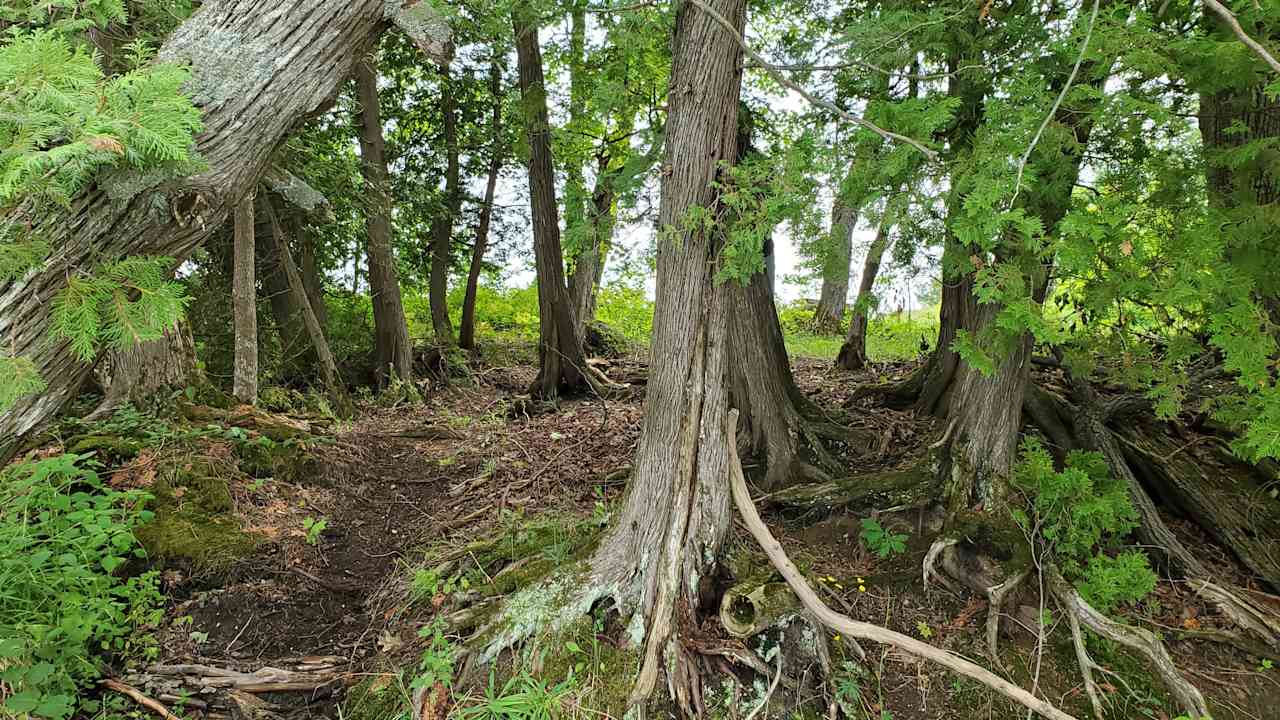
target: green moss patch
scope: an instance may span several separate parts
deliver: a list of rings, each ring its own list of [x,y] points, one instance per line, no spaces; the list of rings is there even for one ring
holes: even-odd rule
[[[154,496],[148,507],[154,514],[153,520],[137,530],[136,535],[153,561],[189,567],[192,571],[215,573],[224,571],[237,560],[253,552],[259,541],[243,529],[231,514],[233,503],[227,481],[218,475],[217,468],[202,460],[193,460],[182,465],[162,468],[151,489]]]

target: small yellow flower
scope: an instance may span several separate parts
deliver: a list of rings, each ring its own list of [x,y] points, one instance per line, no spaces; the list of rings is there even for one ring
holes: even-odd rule
[[[837,642],[841,640],[841,635],[836,633],[833,637],[833,641]]]
[[[858,588],[859,592],[865,593],[866,589],[865,585],[859,585]]]
[[[860,584],[864,583],[864,579],[861,577],[856,577],[856,581]]]
[[[834,583],[834,584],[836,588],[842,590],[844,589],[843,585],[838,582]]]
[[[824,579],[828,582],[835,582],[836,579],[832,576],[829,575]]]

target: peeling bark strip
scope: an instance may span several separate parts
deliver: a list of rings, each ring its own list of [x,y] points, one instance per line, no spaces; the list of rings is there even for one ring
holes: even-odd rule
[[[40,268],[19,279],[0,284],[0,345],[32,361],[49,386],[44,392],[22,400],[0,416],[0,462],[12,456],[21,438],[50,419],[77,390],[91,366],[76,359],[66,341],[51,342],[47,333],[52,300],[66,285],[69,274],[105,258],[141,255],[183,257],[225,223],[233,206],[255,185],[272,152],[300,119],[329,103],[352,70],[355,61],[392,12],[393,21],[414,26],[423,39],[447,41],[448,29],[440,22],[425,22],[432,14],[426,2],[410,8],[383,0],[215,0],[207,2],[164,43],[158,59],[189,64],[193,74],[187,90],[203,111],[204,130],[196,139],[196,149],[209,168],[193,177],[150,173],[122,172],[107,175],[73,201],[70,211],[44,214],[34,230],[58,250]]]

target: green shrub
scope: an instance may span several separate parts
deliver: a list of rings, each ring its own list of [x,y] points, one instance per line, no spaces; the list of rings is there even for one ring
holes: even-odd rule
[[[1084,598],[1104,613],[1120,603],[1138,601],[1154,588],[1156,579],[1145,555],[1134,551],[1121,553],[1113,557],[1104,552],[1136,527],[1138,518],[1124,482],[1111,476],[1104,456],[1096,452],[1073,451],[1067,455],[1064,470],[1056,470],[1053,458],[1038,439],[1029,437],[1022,444],[1020,461],[1015,470],[1013,483],[1027,494],[1035,521],[1020,509],[1014,512],[1015,519],[1025,528],[1038,527],[1040,536],[1054,553],[1064,572]]]
[[[0,716],[67,718],[76,709],[78,690],[99,678],[100,670],[92,655],[103,651],[129,656],[149,649],[136,644],[135,629],[158,621],[160,597],[154,573],[128,579],[120,572],[130,558],[143,555],[132,529],[149,519],[149,513],[140,509],[146,495],[138,491],[119,492],[105,485],[85,456],[63,455],[39,461],[14,465],[0,475]]]

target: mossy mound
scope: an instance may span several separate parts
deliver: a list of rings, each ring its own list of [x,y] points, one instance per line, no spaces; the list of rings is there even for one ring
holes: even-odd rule
[[[175,566],[200,574],[217,574],[225,571],[236,561],[254,552],[259,540],[243,530],[232,515],[233,501],[227,481],[219,476],[218,469],[207,461],[195,459],[180,464],[168,465],[161,469],[151,489],[154,498],[148,503],[148,509],[155,514],[152,520],[138,529],[135,533],[153,562]]]
[[[136,457],[143,448],[143,442],[135,438],[115,435],[96,434],[83,436],[74,440],[68,448],[68,452],[79,455],[93,453],[99,461],[107,465],[115,465],[123,463]]]
[[[240,470],[252,478],[273,478],[286,482],[304,484],[324,484],[325,473],[320,472],[319,461],[308,451],[304,443],[296,441],[276,442],[264,437],[237,442],[234,451]]]

